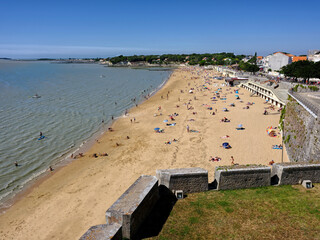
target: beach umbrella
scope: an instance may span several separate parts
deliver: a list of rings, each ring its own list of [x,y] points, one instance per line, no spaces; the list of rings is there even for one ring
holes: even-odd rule
[[[159,128],[154,128],[155,131],[159,131],[161,129]]]
[[[239,123],[238,128],[242,128],[243,126],[244,125],[240,124]]]
[[[227,142],[225,142],[221,145],[225,148],[227,148],[229,145],[229,143]]]
[[[163,122],[168,122],[168,120],[164,120]]]

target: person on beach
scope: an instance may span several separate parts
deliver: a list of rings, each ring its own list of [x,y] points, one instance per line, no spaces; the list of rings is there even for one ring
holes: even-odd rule
[[[49,169],[51,172],[55,170],[51,167],[53,166],[49,166]]]
[[[187,130],[188,133],[190,131],[189,126],[188,124],[186,128]]]
[[[44,136],[43,135],[41,131],[40,133],[40,137]]]
[[[231,156],[231,165],[235,165],[233,156]]]

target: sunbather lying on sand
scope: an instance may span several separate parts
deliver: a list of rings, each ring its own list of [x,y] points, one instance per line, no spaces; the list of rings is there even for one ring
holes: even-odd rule
[[[216,162],[221,161],[221,158],[216,156],[217,157],[213,157],[211,155],[209,161],[211,161],[215,162],[216,160]]]
[[[223,139],[231,138],[229,137],[231,136],[226,135],[221,137]]]
[[[225,117],[222,119],[221,118],[221,122],[230,122],[230,120]]]

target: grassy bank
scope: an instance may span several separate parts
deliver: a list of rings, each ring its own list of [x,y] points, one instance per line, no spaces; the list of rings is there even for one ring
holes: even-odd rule
[[[190,194],[184,199],[177,202],[159,235],[153,239],[263,239],[320,239],[320,185],[316,184],[314,188],[310,190],[305,189],[301,186],[289,186],[267,187],[251,189],[218,191],[211,191],[203,193],[194,194]]]

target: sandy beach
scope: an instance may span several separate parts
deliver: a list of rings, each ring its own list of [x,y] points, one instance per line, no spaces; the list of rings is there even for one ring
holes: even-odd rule
[[[271,137],[267,135],[266,129],[271,126],[277,127],[280,115],[277,109],[271,110],[265,100],[256,96],[250,98],[250,92],[240,89],[238,94],[233,91],[239,88],[225,86],[224,81],[213,79],[215,71],[196,68],[176,69],[162,89],[149,99],[137,107],[131,109],[127,115],[115,121],[111,127],[113,131],[106,132],[83,157],[78,158],[68,165],[58,170],[52,172],[50,177],[35,187],[5,213],[0,216],[0,239],[78,239],[91,226],[105,223],[105,212],[120,195],[141,175],[155,175],[156,169],[195,167],[201,167],[209,170],[209,181],[213,181],[215,166],[224,165],[231,165],[231,155],[236,164],[259,164],[268,165],[269,161],[281,162],[282,150],[272,149],[272,145],[281,144],[280,133],[276,130],[277,137]],[[226,150],[222,146],[223,142],[228,142],[232,148]],[[220,157],[221,161],[209,161],[211,157]],[[286,150],[282,161],[288,162]],[[231,122],[220,122],[225,116]],[[154,132],[155,128],[163,129],[162,133]],[[239,124],[243,126],[244,130],[236,130]],[[262,115],[266,107],[270,114]],[[228,108],[229,112],[224,112],[222,108]],[[218,90],[220,98],[215,94]],[[253,101],[252,105],[246,104]],[[236,99],[236,95],[241,99]],[[234,102],[234,107],[230,106]]]

